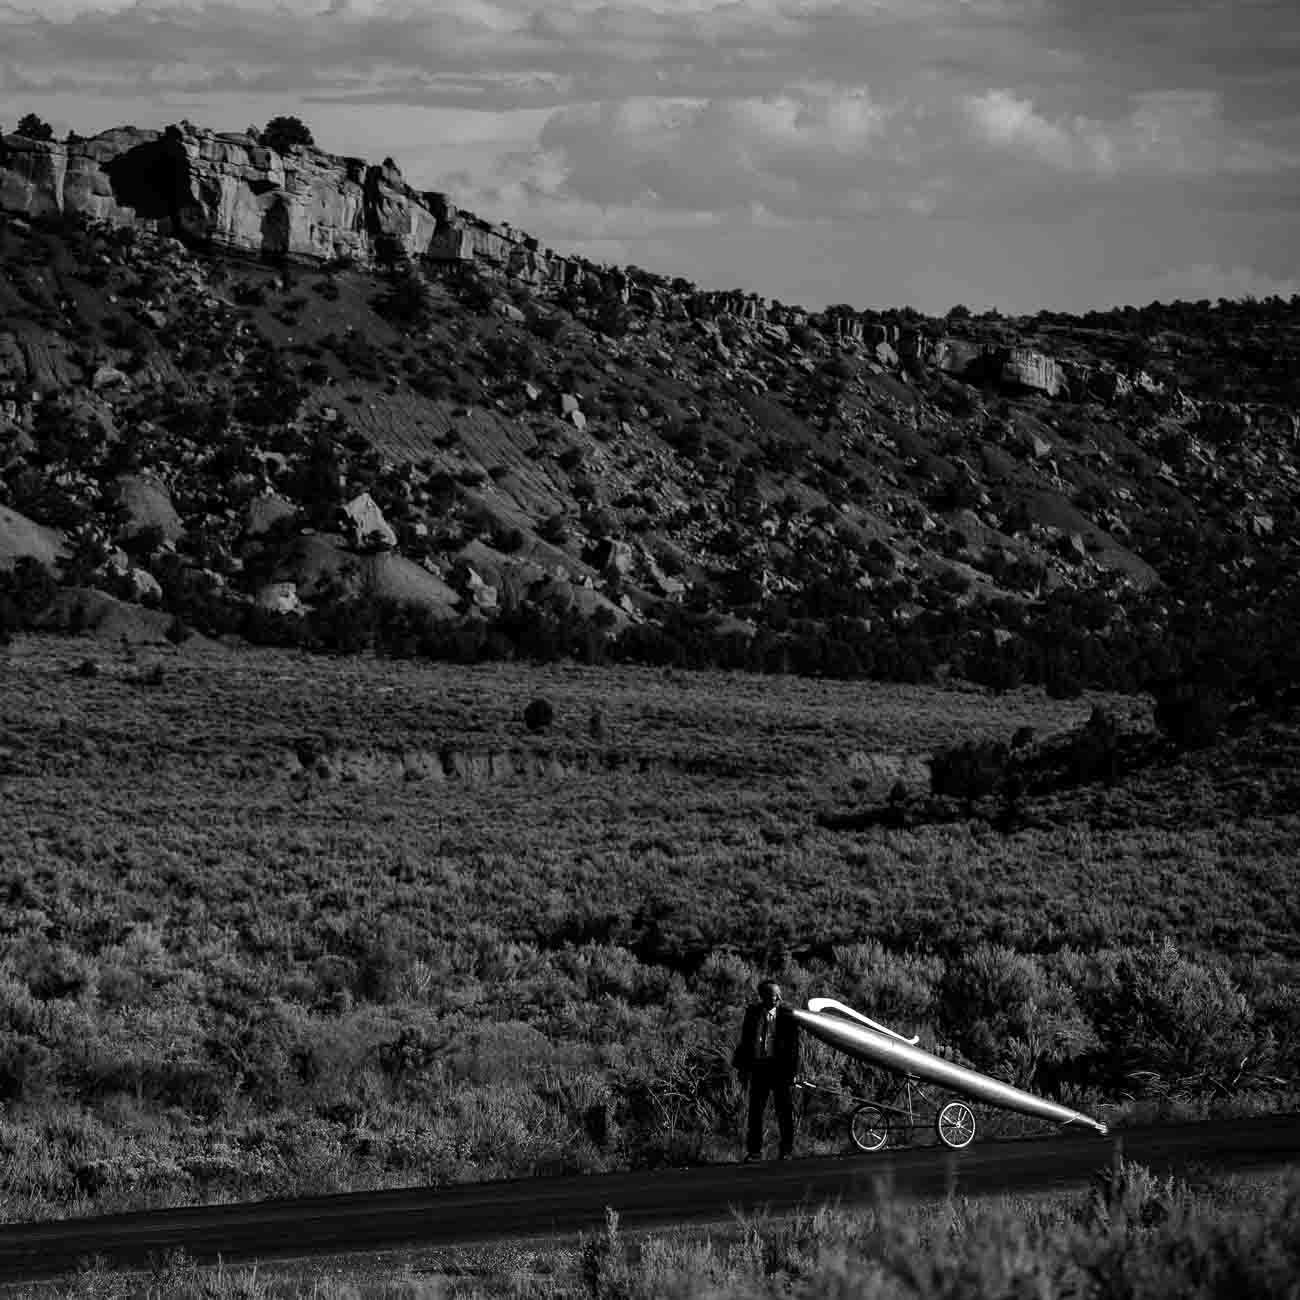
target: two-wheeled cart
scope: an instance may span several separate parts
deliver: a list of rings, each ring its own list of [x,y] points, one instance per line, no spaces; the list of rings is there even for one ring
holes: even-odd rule
[[[870,1100],[847,1090],[832,1088],[807,1080],[800,1080],[800,1088],[848,1099],[854,1105],[847,1117],[848,1134],[854,1146],[863,1152],[875,1152],[890,1146],[897,1148],[913,1145],[919,1129],[931,1128],[941,1144],[952,1149],[962,1149],[971,1143],[976,1133],[976,1117],[972,1107],[966,1100],[937,1098],[914,1076],[905,1074],[896,1090],[885,1100]]]

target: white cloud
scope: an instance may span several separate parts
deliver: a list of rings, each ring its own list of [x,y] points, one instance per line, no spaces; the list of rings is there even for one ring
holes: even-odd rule
[[[1005,89],[994,89],[961,101],[967,127],[976,141],[1022,161],[1041,164],[1063,172],[1103,177],[1142,171],[1188,176],[1271,171],[1296,164],[1300,156],[1233,133],[1224,119],[1221,97],[1215,92],[1173,90],[1133,95],[1131,113],[1108,122],[1080,115],[1050,117],[1037,111],[1032,100]]]
[[[841,93],[826,89],[796,87],[779,96],[738,99],[638,99],[579,106],[557,111],[539,137],[558,191],[595,203],[638,203],[670,210],[736,212],[756,204],[773,213],[817,214],[829,208],[875,206],[872,164],[887,160],[891,147],[887,129],[894,110],[874,102],[864,90]]]
[[[1035,113],[1031,102],[1005,90],[991,90],[982,95],[969,97],[964,104],[975,135],[992,145],[1068,171],[1075,167],[1076,137],[1070,130]]]

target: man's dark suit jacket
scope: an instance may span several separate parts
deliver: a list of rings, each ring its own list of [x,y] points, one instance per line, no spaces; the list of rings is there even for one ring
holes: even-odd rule
[[[777,1008],[771,1061],[774,1072],[783,1079],[792,1080],[799,1074],[799,1037],[797,1024],[788,1007],[782,1005]],[[760,1023],[768,1009],[760,1003],[747,1007],[743,1021],[740,1039],[732,1059],[733,1068],[743,1073],[751,1073],[755,1065],[754,1055]]]

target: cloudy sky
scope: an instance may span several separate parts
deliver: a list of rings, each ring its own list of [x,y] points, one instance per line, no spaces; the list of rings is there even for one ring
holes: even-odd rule
[[[323,148],[376,160],[391,154],[415,186],[448,190],[463,207],[522,226],[553,247],[814,307],[835,303],[942,311],[956,303],[1015,312],[1300,291],[1300,3],[1288,0],[432,0],[0,0],[0,127],[29,110],[82,135],[122,122],[156,127],[181,118],[228,131],[289,112],[305,119]]]

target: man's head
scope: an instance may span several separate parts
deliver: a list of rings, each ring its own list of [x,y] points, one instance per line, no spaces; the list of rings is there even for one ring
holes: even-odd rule
[[[760,1000],[764,1006],[771,1008],[780,1004],[782,995],[780,986],[776,981],[768,979],[758,983],[757,992]]]

